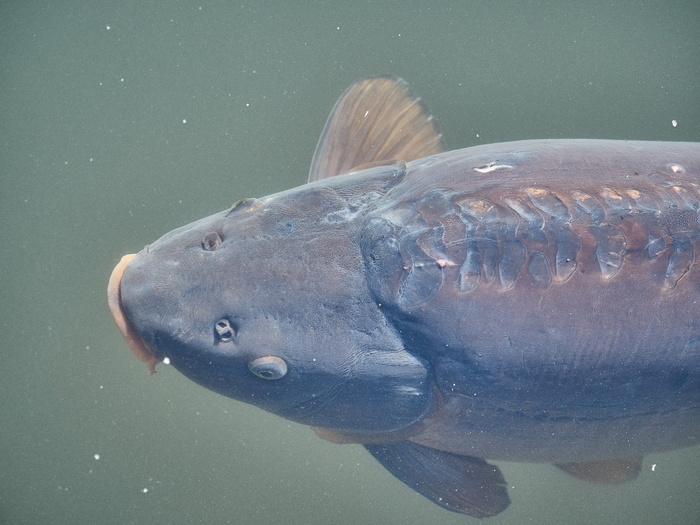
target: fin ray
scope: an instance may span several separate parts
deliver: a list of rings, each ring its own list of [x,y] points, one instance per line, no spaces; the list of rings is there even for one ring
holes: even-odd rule
[[[586,481],[598,484],[618,484],[635,479],[641,470],[642,456],[636,456],[634,457],[613,459],[574,463],[568,463],[556,464],[556,466],[573,476]]]
[[[504,477],[498,467],[490,464],[479,458],[468,456],[463,456],[426,447],[407,441],[363,446],[393,475],[414,490],[438,505],[448,510],[480,518],[496,515],[507,508],[510,502]]]
[[[442,138],[434,119],[427,110],[421,99],[413,94],[405,81],[397,77],[384,76],[358,81],[345,91],[332,110],[319,140],[311,165],[308,183],[351,171],[355,166],[394,160],[409,161],[435,154],[443,151]]]

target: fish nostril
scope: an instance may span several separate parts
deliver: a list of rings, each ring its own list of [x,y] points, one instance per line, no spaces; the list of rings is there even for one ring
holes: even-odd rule
[[[206,251],[214,251],[220,248],[223,241],[219,233],[215,232],[208,232],[204,237],[202,241],[202,248]]]
[[[228,342],[232,341],[235,335],[235,328],[228,319],[222,319],[217,321],[215,325],[215,331],[218,337],[221,342]]]

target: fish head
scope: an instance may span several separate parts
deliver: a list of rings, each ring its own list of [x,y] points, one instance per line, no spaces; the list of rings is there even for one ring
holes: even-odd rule
[[[363,209],[400,180],[404,172],[397,166],[381,166],[359,173],[321,181],[264,198],[239,201],[232,208],[170,232],[116,268],[110,286],[112,312],[132,350],[152,368],[165,358],[184,375],[209,389],[301,423],[353,433],[389,433],[410,427],[432,409],[434,398],[430,368],[423,359],[410,353],[369,290],[358,240],[363,220]]]

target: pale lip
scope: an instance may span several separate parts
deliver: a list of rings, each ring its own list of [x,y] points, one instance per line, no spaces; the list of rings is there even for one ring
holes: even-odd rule
[[[121,283],[123,275],[129,263],[137,254],[128,254],[123,257],[113,270],[108,283],[108,304],[112,315],[118,328],[125,340],[128,346],[139,361],[145,362],[148,368],[149,374],[155,373],[155,365],[163,360],[158,359],[153,351],[138,334],[130,323],[121,303]]]

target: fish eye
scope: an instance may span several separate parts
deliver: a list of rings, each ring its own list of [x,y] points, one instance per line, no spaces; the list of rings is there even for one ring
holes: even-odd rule
[[[221,319],[215,323],[215,331],[218,337],[221,342],[230,342],[234,338],[235,334],[235,329],[232,325],[228,319]]]
[[[274,380],[279,379],[285,376],[287,372],[287,366],[284,360],[276,356],[265,356],[251,361],[248,365],[249,370],[255,375],[266,380]]]
[[[215,232],[207,232],[202,241],[202,248],[206,251],[214,251],[220,248],[223,241],[219,233]]]

